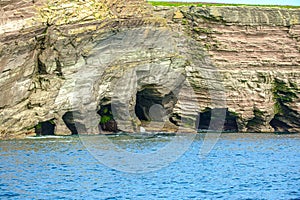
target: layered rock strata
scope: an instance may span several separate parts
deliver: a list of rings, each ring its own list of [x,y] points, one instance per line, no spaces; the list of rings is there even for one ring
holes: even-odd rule
[[[24,137],[30,135],[43,134],[42,127],[51,127],[55,135],[67,135],[80,133],[93,134],[104,132],[103,127],[112,127],[108,130],[135,132],[143,130],[191,132],[195,125],[214,130],[223,130],[223,123],[230,130],[242,132],[300,132],[299,72],[300,58],[299,40],[300,32],[300,9],[290,9],[246,7],[152,7],[143,1],[124,1],[118,0],[96,1],[56,1],[52,2],[16,1],[0,2],[2,11],[0,27],[0,138]],[[209,116],[210,120],[205,120],[203,116]]]
[[[293,132],[299,132],[299,88],[300,34],[300,20],[299,9],[264,8],[252,7],[182,7],[178,8],[156,7],[156,13],[172,22],[173,27],[184,27],[184,32],[201,44],[207,51],[213,64],[217,69],[222,78],[226,95],[226,107],[232,112],[237,114],[238,130],[242,132],[270,132],[274,131]],[[205,101],[207,94],[198,94],[199,103]]]

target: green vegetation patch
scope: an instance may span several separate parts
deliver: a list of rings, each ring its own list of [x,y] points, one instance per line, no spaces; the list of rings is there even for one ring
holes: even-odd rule
[[[108,122],[113,119],[113,117],[109,115],[105,115],[101,117],[101,119],[100,124],[104,124]]]
[[[300,9],[300,6],[279,5],[266,5],[252,4],[254,5],[248,4],[228,4],[210,3],[201,3],[195,2],[191,3],[185,2],[171,2],[173,1],[167,2],[153,1],[149,1],[147,2],[154,6],[176,6],[174,7],[183,6],[195,6],[199,7],[210,6],[246,6],[263,7],[272,7],[283,8],[296,9]]]
[[[178,6],[176,7],[181,6],[194,6],[198,4],[196,3],[192,3],[176,2],[164,2],[152,1],[148,1],[151,5],[156,6],[176,6],[174,7]]]
[[[113,119],[113,115],[111,110],[109,108],[105,107],[101,110],[100,117],[101,115],[101,119],[99,123],[102,124],[104,124],[108,122]]]
[[[274,98],[278,101],[280,101],[284,103],[288,102],[292,102],[293,100],[293,99],[297,98],[297,94],[293,91],[292,87],[289,87],[286,83],[281,80],[277,79],[276,78],[273,84],[273,92]]]
[[[41,129],[42,127],[42,123],[40,122],[34,127],[37,129]]]
[[[275,98],[275,113],[278,114],[284,114],[284,103],[288,103],[293,101],[294,99],[298,98],[297,95],[297,88],[295,88],[295,85],[290,83],[288,84],[281,80],[277,79],[275,79],[273,83],[273,91],[272,89],[274,100]]]

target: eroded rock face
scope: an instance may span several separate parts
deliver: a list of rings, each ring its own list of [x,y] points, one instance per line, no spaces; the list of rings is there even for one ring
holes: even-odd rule
[[[192,7],[188,8],[184,7],[171,9],[163,7],[157,7],[156,12],[161,16],[173,21],[175,26],[183,26],[186,33],[202,45],[207,51],[213,64],[216,66],[221,77],[226,92],[226,100],[227,108],[232,112],[237,114],[238,130],[241,132],[267,132],[274,131],[299,132],[299,68],[300,20],[299,9],[285,9],[246,7],[209,7],[205,8],[199,7]],[[204,93],[198,96],[201,102],[205,97]],[[210,109],[215,107],[208,106]],[[201,107],[205,107],[202,103]]]
[[[197,116],[209,109],[222,110],[214,114],[216,129],[223,128],[218,123],[227,123],[228,130],[233,127],[241,132],[299,131],[299,57],[300,11],[291,9],[261,8],[217,7],[200,8],[190,7],[172,8],[160,7],[152,8],[143,1],[83,1],[65,2],[61,0],[47,4],[24,1],[1,2],[2,13],[0,25],[0,138],[23,137],[27,135],[35,135],[37,126],[41,122],[52,122],[55,126],[54,134],[65,135],[82,133],[98,135],[101,118],[98,111],[109,104],[114,119],[110,119],[112,129],[131,132],[140,131],[141,125],[148,130],[165,130],[166,125],[172,132],[182,126],[184,131],[191,131],[196,122]],[[146,94],[151,107],[146,107],[140,102],[141,94]],[[12,16],[17,11],[21,16]],[[80,10],[86,10],[75,15]]]

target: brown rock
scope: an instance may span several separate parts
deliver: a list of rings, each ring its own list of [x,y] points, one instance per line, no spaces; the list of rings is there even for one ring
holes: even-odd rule
[[[178,8],[168,7],[152,8],[144,1],[132,1],[118,0],[96,1],[90,6],[91,1],[65,1],[61,0],[45,4],[26,1],[0,1],[2,12],[0,24],[0,138],[19,138],[34,134],[34,128],[38,123],[53,120],[55,124],[55,133],[60,135],[71,134],[62,118],[67,112],[76,111],[84,133],[97,133],[100,116],[95,112],[104,104],[101,100],[106,99],[105,105],[112,104],[115,122],[108,123],[109,130],[119,130],[132,132],[138,131],[142,120],[136,114],[137,94],[148,88],[152,89],[148,96],[152,103],[159,104],[165,109],[166,129],[174,130],[179,126],[186,130],[190,129],[195,125],[197,116],[208,108],[212,109],[223,108],[237,118],[226,119],[226,115],[210,113],[213,123],[212,127],[217,129],[227,121],[227,128],[236,123],[239,132],[269,132],[276,131],[299,132],[300,106],[299,108],[300,62],[299,44],[300,30],[299,9],[260,8],[254,7],[182,7]]]

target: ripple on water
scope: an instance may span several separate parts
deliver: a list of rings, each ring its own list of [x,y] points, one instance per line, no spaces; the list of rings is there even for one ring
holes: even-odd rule
[[[83,145],[78,137],[46,138],[10,141],[0,141],[0,199],[87,199],[202,199],[296,199],[300,197],[299,185],[300,181],[300,159],[299,155],[300,149],[300,135],[245,134],[223,134],[214,148],[205,158],[199,159],[198,153],[203,141],[203,136],[197,137],[188,151],[175,162],[160,170],[143,174],[129,174],[111,169],[98,162]],[[127,139],[123,137],[113,139],[115,144],[129,151],[143,153],[164,147],[171,138],[165,137],[160,139],[152,138]]]

